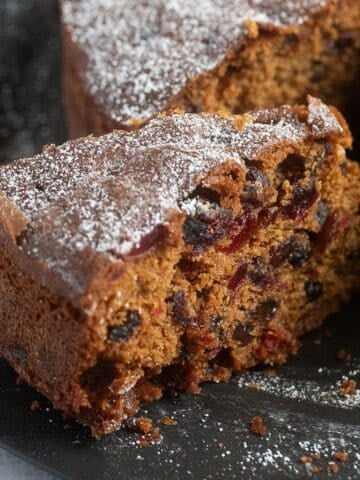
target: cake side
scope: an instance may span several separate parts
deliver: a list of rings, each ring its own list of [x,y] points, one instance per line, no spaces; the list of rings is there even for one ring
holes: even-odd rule
[[[336,0],[304,2],[257,2],[256,6],[242,1],[213,3],[206,0],[196,5],[161,2],[149,5],[137,4],[136,8],[96,0],[90,9],[87,2],[69,2],[64,0],[63,7],[64,49],[64,98],[68,113],[70,132],[74,138],[92,132],[99,134],[108,132],[115,128],[134,129],[162,111],[180,107],[188,111],[224,111],[240,113],[251,109],[304,101],[307,94],[319,95],[330,102],[342,107],[349,90],[356,87],[360,62],[360,7],[357,2]],[[137,8],[142,9],[142,14],[137,16]],[[110,30],[112,34],[111,42],[108,37]]]
[[[42,156],[17,162],[0,170],[1,268],[0,285],[2,296],[0,323],[3,333],[0,351],[25,379],[48,396],[58,409],[90,426],[95,436],[113,431],[143,403],[159,398],[166,389],[187,389],[195,393],[203,381],[224,381],[231,373],[261,362],[281,362],[298,348],[298,335],[316,326],[357,288],[359,268],[359,166],[347,160],[344,150],[352,141],[341,115],[312,98],[308,106],[257,111],[244,117],[180,114],[155,119],[137,133],[115,133],[99,139],[90,138],[47,149]],[[94,193],[101,195],[94,203]]]

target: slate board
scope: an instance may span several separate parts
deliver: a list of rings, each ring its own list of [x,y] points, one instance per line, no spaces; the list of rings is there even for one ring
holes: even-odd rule
[[[16,385],[16,375],[5,362],[0,361],[0,445],[18,455],[63,478],[96,480],[117,479],[239,479],[300,479],[309,477],[309,468],[299,461],[300,456],[321,451],[319,466],[327,467],[335,450],[347,450],[350,460],[341,464],[339,478],[360,479],[360,394],[350,397],[339,397],[339,386],[344,376],[360,381],[360,302],[355,302],[345,308],[321,330],[306,337],[300,354],[281,367],[277,367],[278,377],[267,378],[259,369],[241,378],[234,378],[228,385],[206,385],[200,395],[193,396],[185,394],[174,399],[166,398],[141,412],[156,420],[165,415],[175,418],[179,424],[169,427],[161,426],[162,444],[142,449],[135,445],[136,435],[123,430],[98,441],[91,439],[86,430],[73,423],[70,429],[64,429],[65,422],[43,397],[26,385]],[[60,49],[58,12],[55,0],[1,0],[0,11],[0,163],[39,151],[44,143],[61,143],[66,137],[61,101],[59,76],[60,68]],[[248,426],[255,414],[264,417],[269,433],[263,438],[250,433]],[[350,363],[336,359],[336,352],[345,346],[352,355]],[[29,409],[33,400],[38,400],[43,409],[34,412]],[[329,478],[324,471],[315,478]]]

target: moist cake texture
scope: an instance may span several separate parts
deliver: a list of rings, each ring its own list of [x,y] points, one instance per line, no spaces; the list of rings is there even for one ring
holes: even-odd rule
[[[317,326],[358,288],[359,260],[359,165],[346,159],[345,149],[351,146],[351,135],[340,113],[311,97],[307,105],[254,111],[244,116],[178,113],[153,119],[136,132],[114,132],[99,138],[89,137],[45,148],[41,155],[17,161],[0,169],[0,352],[24,379],[51,399],[56,408],[90,426],[95,436],[117,430],[122,421],[136,412],[140,404],[160,398],[163,392],[186,389],[196,393],[203,381],[226,381],[232,373],[262,362],[283,362],[289,353],[297,352],[299,335]]]
[[[197,0],[158,0],[149,2],[144,0],[62,0],[64,40],[64,96],[68,114],[70,133],[73,138],[92,132],[98,134],[109,132],[115,128],[130,129],[138,127],[162,111],[179,107],[191,112],[216,112],[220,110],[239,114],[258,107],[271,107],[305,100],[307,94],[318,96],[342,108],[346,98],[356,93],[359,79],[360,61],[360,3],[356,0]]]

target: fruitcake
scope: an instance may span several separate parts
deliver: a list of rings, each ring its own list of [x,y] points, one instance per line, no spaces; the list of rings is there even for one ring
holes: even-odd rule
[[[100,134],[110,132],[115,128],[132,129],[140,126],[160,112],[179,107],[190,112],[212,112],[223,111],[239,114],[255,108],[271,107],[305,101],[307,94],[318,96],[342,109],[346,99],[356,95],[360,68],[360,2],[356,0],[204,0],[160,0],[154,1],[134,0],[61,0],[64,38],[64,97],[68,115],[70,135],[74,138],[92,133]]]
[[[256,110],[244,115],[186,113],[179,111],[152,119],[143,128],[132,132],[118,131],[99,137],[80,138],[58,147],[50,145],[33,158],[19,160],[0,168],[0,354],[14,367],[20,377],[48,397],[57,408],[91,428],[96,437],[115,430],[145,402],[159,399],[164,392],[186,390],[197,393],[203,381],[227,381],[231,374],[259,363],[282,362],[298,349],[300,335],[316,327],[358,288],[360,235],[359,210],[359,165],[346,158],[345,149],[351,146],[351,134],[340,113],[311,96],[307,105]]]

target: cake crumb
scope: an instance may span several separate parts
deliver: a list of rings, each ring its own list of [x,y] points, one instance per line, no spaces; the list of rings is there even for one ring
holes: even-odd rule
[[[153,445],[161,442],[162,441],[162,437],[158,428],[151,428],[153,429],[149,432],[145,434],[139,436],[136,441],[136,444],[142,448],[145,448],[151,445]]]
[[[335,474],[339,472],[339,466],[335,463],[329,463],[328,467],[327,468],[328,473]]]
[[[265,377],[272,378],[278,376],[278,374],[276,370],[272,368],[267,368],[269,369],[265,369],[264,372],[263,371]]]
[[[333,457],[335,460],[343,462],[348,460],[349,456],[349,454],[347,452],[343,451],[338,451],[334,453]]]
[[[342,396],[351,396],[356,395],[357,391],[357,384],[355,380],[347,379],[343,381],[340,388],[339,393]]]
[[[311,470],[312,473],[317,474],[315,473],[320,473],[323,469],[323,468],[316,465],[312,465]]]
[[[41,410],[41,406],[40,403],[36,400],[34,400],[31,404],[30,410],[33,412],[40,410]]]
[[[256,389],[257,390],[261,390],[261,385],[258,383],[252,382],[248,382],[250,383],[245,383],[245,386],[248,388]]]
[[[340,349],[336,354],[336,358],[339,360],[343,361],[347,361],[348,362],[352,360],[352,355],[344,349]]]
[[[250,426],[250,431],[260,436],[265,436],[267,433],[267,428],[264,421],[262,417],[258,416],[255,416],[252,420]]]
[[[312,463],[312,462],[320,460],[320,454],[318,453],[311,455],[305,455],[300,457],[300,461],[303,463]]]
[[[167,426],[173,426],[177,425],[177,421],[174,419],[168,416],[164,416],[158,420],[158,423]]]
[[[137,431],[146,434],[150,433],[154,427],[153,428],[153,423],[151,419],[146,417],[138,417],[127,422],[126,424],[127,428],[128,428],[133,431]]]
[[[65,429],[63,430],[70,430],[71,429],[71,425],[66,423],[63,428]]]
[[[136,443],[139,447],[144,448],[161,442],[162,438],[159,428],[153,426],[153,422],[150,418],[144,417],[137,417],[139,418],[130,419],[126,424],[127,428],[133,431],[141,433],[136,440]]]

